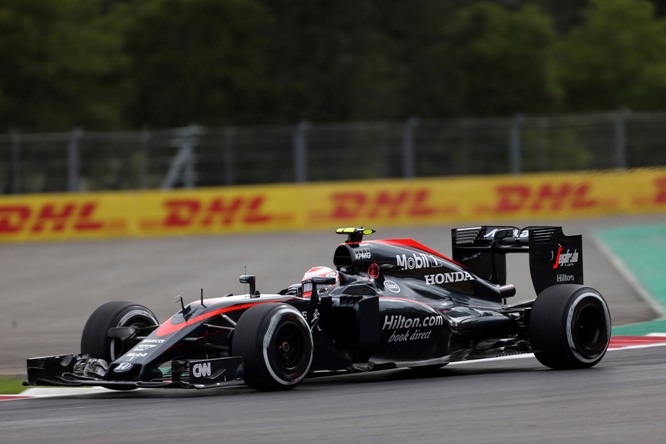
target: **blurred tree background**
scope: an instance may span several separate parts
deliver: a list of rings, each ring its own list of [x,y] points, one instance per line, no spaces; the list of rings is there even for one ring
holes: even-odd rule
[[[307,119],[314,122],[345,122],[395,119],[500,116],[519,113],[544,114],[615,110],[622,108],[638,110],[665,109],[666,96],[666,8],[661,0],[415,0],[409,2],[374,0],[3,0],[0,6],[0,131],[58,131],[80,126],[92,130],[155,128],[186,125],[195,122],[210,126],[238,124],[285,124]]]

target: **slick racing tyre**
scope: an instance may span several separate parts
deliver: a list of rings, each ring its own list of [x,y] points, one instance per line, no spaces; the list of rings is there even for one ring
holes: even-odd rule
[[[607,304],[599,292],[589,287],[572,284],[563,284],[549,287],[539,294],[532,307],[529,323],[529,335],[534,356],[545,366],[555,369],[571,369],[592,367],[602,359],[607,349],[611,334],[611,319]]]
[[[135,340],[124,340],[109,337],[108,330],[114,327],[135,327],[140,328],[159,325],[157,318],[148,308],[132,302],[122,301],[111,301],[100,306],[92,313],[85,325],[81,339],[81,354],[87,354],[92,358],[100,358],[110,363],[129,350],[139,342]]]
[[[307,374],[311,365],[313,354],[313,340],[308,324],[300,312],[293,307],[285,304],[268,303],[254,306],[246,311],[240,318],[233,333],[232,344],[232,354],[242,357],[245,383],[256,390],[267,391],[291,389],[301,382]]]

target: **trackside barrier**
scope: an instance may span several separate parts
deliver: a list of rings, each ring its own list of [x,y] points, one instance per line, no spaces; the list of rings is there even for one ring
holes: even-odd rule
[[[331,228],[345,225],[390,226],[468,222],[475,223],[504,220],[539,219],[559,219],[608,215],[666,212],[666,168],[554,174],[535,174],[450,178],[319,183],[284,185],[228,187],[171,191],[117,192],[110,193],[21,195],[0,198],[0,242],[7,242],[230,233]]]

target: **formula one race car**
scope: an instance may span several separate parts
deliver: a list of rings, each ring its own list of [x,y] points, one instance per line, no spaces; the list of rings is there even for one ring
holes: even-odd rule
[[[438,368],[450,362],[532,352],[542,364],[555,369],[594,367],[603,357],[610,341],[611,323],[608,306],[599,291],[583,285],[582,236],[564,236],[561,227],[534,227],[480,226],[452,230],[453,252],[451,259],[411,239],[365,240],[375,230],[360,228],[337,229],[348,238],[334,250],[334,269],[326,275],[305,276],[305,280],[275,294],[260,294],[253,275],[242,275],[240,281],[249,285],[248,293],[207,299],[201,298],[186,305],[181,301],[182,309],[161,325],[149,309],[136,303],[116,301],[106,303],[93,312],[83,329],[80,353],[27,359],[28,385],[95,385],[122,390],[144,387],[206,388],[242,382],[258,390],[290,390],[309,375],[333,372],[356,372],[408,367]],[[515,294],[515,286],[506,283],[506,253],[527,252],[533,284],[538,296],[532,301],[511,305],[506,301]]]

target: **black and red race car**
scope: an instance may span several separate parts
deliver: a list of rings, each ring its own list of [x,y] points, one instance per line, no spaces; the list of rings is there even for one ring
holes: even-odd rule
[[[370,371],[403,367],[437,368],[451,362],[532,352],[541,363],[555,369],[592,367],[603,358],[612,333],[609,309],[600,292],[583,284],[582,236],[564,236],[561,227],[547,226],[521,228],[505,226],[480,226],[452,229],[452,259],[412,239],[366,240],[375,230],[360,228],[343,228],[336,231],[348,238],[334,250],[334,276],[314,276],[274,294],[263,294],[256,290],[255,275],[242,275],[240,281],[249,285],[247,294],[198,299],[186,305],[181,301],[182,309],[161,325],[149,309],[133,302],[111,301],[94,310],[83,330],[80,353],[32,358],[27,361],[28,385],[94,385],[123,390],[146,387],[206,388],[242,382],[257,390],[281,390],[293,388],[307,376],[321,373]],[[515,294],[515,286],[506,283],[506,253],[527,252],[536,299],[512,305],[506,302]]]

